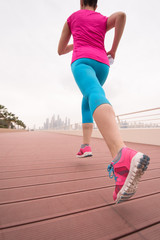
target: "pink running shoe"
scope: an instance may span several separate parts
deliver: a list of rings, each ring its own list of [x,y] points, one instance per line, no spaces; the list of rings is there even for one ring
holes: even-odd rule
[[[147,169],[147,168],[149,164],[150,158],[142,153],[138,152],[126,147],[125,147],[120,150],[120,151],[116,157],[111,163],[108,167],[109,177],[111,178],[115,178],[116,185],[115,186],[115,190],[113,194],[113,199],[117,202],[115,203],[120,203],[125,201],[132,197],[135,193],[137,188],[137,185],[141,177]]]
[[[91,147],[89,146],[85,146],[84,148],[80,148],[80,149],[76,156],[79,158],[89,157],[93,156],[92,155]]]

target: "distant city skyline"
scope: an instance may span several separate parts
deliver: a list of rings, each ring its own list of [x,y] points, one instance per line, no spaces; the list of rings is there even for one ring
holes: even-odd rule
[[[51,119],[47,118],[43,125],[44,126],[39,128],[42,129],[46,130],[51,129],[67,129],[71,124],[70,119],[66,117],[65,116],[65,120],[62,120],[59,114],[58,113],[57,118],[55,114],[54,113]]]
[[[42,127],[39,127],[40,130],[57,130],[61,129],[66,130],[80,130],[82,127],[82,123],[79,122],[75,123],[71,123],[70,119],[66,117],[63,121],[60,116],[60,115],[55,116],[55,114],[54,114],[51,119],[47,118]],[[152,121],[151,121],[148,119],[143,120],[141,119],[135,120],[133,119],[128,121],[128,120],[123,119],[121,120],[117,118],[117,122],[118,122],[120,128],[160,128],[160,123],[159,118],[160,114],[159,112],[156,120],[156,118]],[[97,128],[95,121],[94,123],[94,128]],[[36,129],[35,126],[34,129]],[[144,116],[145,118],[145,115]]]

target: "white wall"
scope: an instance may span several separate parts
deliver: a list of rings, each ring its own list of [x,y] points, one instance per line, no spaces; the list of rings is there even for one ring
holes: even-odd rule
[[[129,142],[141,143],[145,144],[156,145],[160,146],[160,128],[155,128],[151,129],[146,128],[142,129],[120,129],[121,134],[124,141]],[[57,131],[63,133],[67,134],[76,135],[82,136],[82,131],[80,130],[74,130],[68,131],[66,130],[59,131],[61,130]],[[101,134],[100,134],[99,130],[93,130],[92,137],[102,138]]]

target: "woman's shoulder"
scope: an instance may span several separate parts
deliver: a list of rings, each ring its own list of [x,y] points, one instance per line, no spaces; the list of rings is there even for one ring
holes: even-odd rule
[[[95,18],[105,18],[107,17],[98,12],[84,9],[82,9],[77,11],[76,11],[71,14],[68,18],[68,19],[72,19],[72,20],[76,18],[79,18],[80,16],[84,17],[82,16],[87,16],[85,17],[89,16],[93,17],[93,14]]]
[[[82,10],[79,10],[74,12],[68,17],[73,17],[82,13]]]

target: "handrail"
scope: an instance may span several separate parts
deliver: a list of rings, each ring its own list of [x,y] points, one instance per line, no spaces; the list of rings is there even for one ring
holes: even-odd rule
[[[132,117],[127,118],[129,117],[125,118],[125,120],[139,118],[150,117],[160,115],[160,113],[157,114],[147,115],[140,116]],[[122,120],[123,120],[123,119],[122,118]]]
[[[160,112],[158,113],[146,115],[143,115],[141,114],[139,117],[138,114],[142,113],[150,112],[153,111],[160,110],[160,107],[155,108],[149,109],[129,113],[117,115],[116,117],[118,121],[119,126],[123,128],[126,127],[144,127],[149,126],[160,127],[159,116],[160,118]],[[127,117],[124,116],[134,115],[136,114],[138,115],[137,116],[133,116],[125,118]],[[153,117],[155,118],[150,118],[146,119],[146,117]],[[147,125],[146,122],[149,122]],[[157,116],[157,118],[154,117]],[[157,121],[158,119],[158,123]]]
[[[139,113],[151,111],[155,110],[159,110],[160,108],[159,106],[158,108],[156,108],[144,110],[139,111],[130,113],[117,115],[116,117],[127,116],[127,115],[131,115]]]

